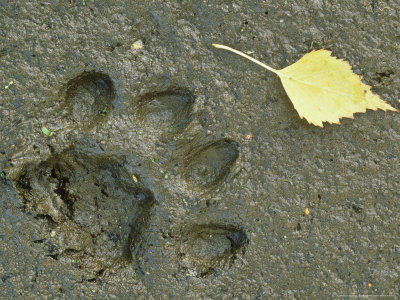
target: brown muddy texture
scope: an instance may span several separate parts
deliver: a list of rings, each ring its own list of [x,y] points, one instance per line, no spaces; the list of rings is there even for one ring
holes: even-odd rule
[[[356,73],[392,106],[400,109],[400,3],[396,1],[298,0],[288,1],[23,1],[0,0],[0,299],[347,299],[373,297],[392,299],[400,298],[400,114],[370,111],[342,121],[342,125],[312,126],[298,116],[276,76],[234,54],[212,47],[211,43],[222,43],[252,54],[256,58],[278,69],[293,63],[312,49],[329,49],[336,56],[350,62]],[[56,132],[51,138],[41,133],[42,126]],[[140,50],[131,45],[138,40],[144,45]]]

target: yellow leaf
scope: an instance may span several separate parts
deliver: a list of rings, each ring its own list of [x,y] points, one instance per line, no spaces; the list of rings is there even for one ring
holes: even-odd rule
[[[331,56],[331,52],[323,49],[308,53],[295,63],[281,70],[276,70],[251,57],[244,53],[226,46],[217,44],[212,45],[216,47],[231,51],[248,59],[277,74],[280,78],[284,88],[298,113],[301,118],[305,118],[309,123],[323,127],[323,122],[340,124],[340,119],[344,117],[353,118],[353,114],[358,112],[363,113],[368,109],[376,110],[381,109],[385,111],[399,111],[388,104],[371,91],[371,87],[362,83],[361,77],[352,72],[350,64],[344,61]]]

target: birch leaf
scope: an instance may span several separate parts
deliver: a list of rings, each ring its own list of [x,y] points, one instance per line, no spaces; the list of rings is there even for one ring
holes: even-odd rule
[[[377,95],[371,91],[371,87],[365,84],[361,80],[361,76],[354,74],[349,63],[331,56],[331,52],[323,49],[311,52],[306,54],[299,60],[293,64],[281,70],[276,70],[253,58],[244,53],[226,46],[217,44],[213,44],[214,47],[225,49],[242,56],[273,72],[279,76],[284,88],[300,117],[305,119],[310,123],[314,125],[323,127],[323,122],[340,124],[340,119],[345,117],[349,118],[353,118],[354,113],[364,113],[368,109],[376,110],[381,109],[385,111],[399,111],[388,104]]]

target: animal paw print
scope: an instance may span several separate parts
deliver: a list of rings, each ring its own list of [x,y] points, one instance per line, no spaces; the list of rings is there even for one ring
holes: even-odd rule
[[[199,275],[202,277],[212,274],[218,268],[232,265],[237,255],[247,243],[247,238],[244,232],[232,226],[227,226],[216,224],[208,225],[194,225],[188,228],[184,233],[181,238],[179,250],[180,264],[180,268],[187,270],[195,270],[195,274]]]
[[[116,93],[113,81],[112,80],[109,75],[101,72],[91,71],[85,71],[69,81],[65,87],[60,91],[61,97],[67,109],[67,117],[74,122],[89,128],[99,123],[100,119],[102,119],[112,107],[112,103],[116,100]]]
[[[184,177],[188,183],[192,184],[192,185],[203,189],[208,187],[217,185],[226,176],[239,154],[237,143],[226,139],[213,142],[207,144],[191,150],[185,160],[184,171]]]
[[[172,249],[168,255],[170,262],[162,259],[161,247],[154,246],[164,244],[164,239],[150,230],[153,220],[160,217],[155,210],[158,192],[150,175],[155,173],[142,166],[153,166],[144,158],[137,158],[134,153],[111,154],[104,151],[101,145],[88,138],[73,143],[59,153],[54,153],[46,160],[25,165],[15,181],[15,186],[27,212],[34,214],[39,219],[43,219],[47,230],[59,238],[49,241],[51,248],[49,255],[56,259],[69,261],[88,273],[94,280],[107,270],[131,266],[143,276],[145,282],[160,277],[155,272],[177,267],[182,274],[194,274],[199,277],[210,275],[222,268],[228,268],[234,264],[237,255],[244,252],[248,239],[245,232],[237,226],[230,224],[219,224],[211,219],[206,223],[194,223],[187,225],[174,224],[171,228]],[[141,126],[159,137],[182,139],[188,134],[185,130],[193,119],[194,95],[186,89],[171,88],[170,90],[144,94],[135,103],[135,126]],[[179,158],[179,180],[186,182],[182,186],[199,193],[221,185],[228,177],[239,155],[239,145],[228,138],[187,146],[188,151]],[[60,93],[67,107],[66,118],[77,126],[88,128],[99,126],[106,120],[101,113],[111,111],[117,95],[112,79],[106,73],[86,71],[69,81]],[[166,195],[164,201],[176,201]],[[154,267],[153,258],[159,265]]]
[[[154,132],[157,131],[161,133],[177,134],[185,128],[191,120],[192,116],[192,110],[194,102],[194,96],[189,92],[184,90],[175,89],[164,92],[152,93],[145,95],[139,99],[137,108],[138,110],[137,115],[143,126]]]

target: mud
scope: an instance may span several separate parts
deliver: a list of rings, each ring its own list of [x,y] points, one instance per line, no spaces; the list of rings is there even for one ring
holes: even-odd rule
[[[42,218],[47,221],[44,230],[60,237],[52,246],[55,250],[50,254],[53,259],[65,259],[75,262],[77,268],[89,270],[93,277],[102,273],[107,269],[125,265],[132,261],[132,250],[140,241],[140,236],[148,223],[150,211],[154,203],[154,197],[151,191],[144,187],[142,183],[135,183],[132,179],[130,171],[138,172],[141,163],[132,158],[122,158],[101,154],[101,149],[94,149],[90,152],[91,147],[79,145],[60,154],[51,156],[47,161],[42,162],[38,165],[28,165],[16,181],[16,186],[24,205],[24,211],[35,214],[36,218]]]
[[[327,48],[336,56],[347,60],[373,89],[396,108],[400,108],[400,39],[398,34],[400,5],[395,1],[238,1],[219,3],[208,1],[73,1],[21,2],[2,0],[0,4],[0,100],[0,299],[7,299],[305,299],[371,297],[394,299],[400,296],[400,208],[400,114],[369,111],[325,128],[314,127],[299,118],[277,78],[242,58],[212,47],[210,43],[223,43],[249,53],[275,68],[284,68],[312,49]],[[54,132],[52,136],[43,135],[42,126]]]

